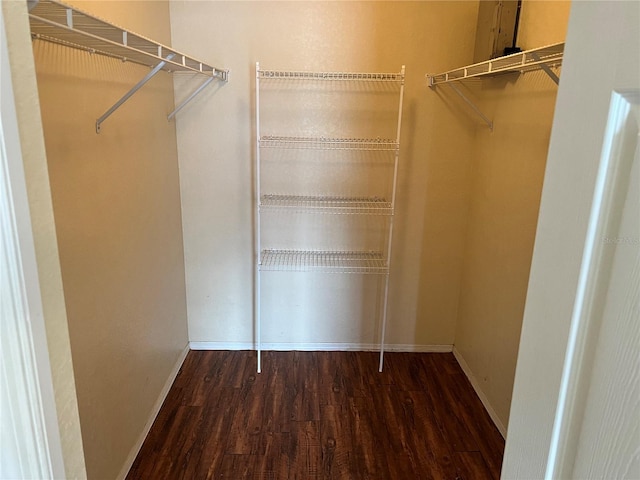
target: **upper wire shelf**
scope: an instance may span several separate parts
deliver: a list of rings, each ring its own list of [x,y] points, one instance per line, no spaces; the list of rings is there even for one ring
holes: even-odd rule
[[[215,79],[227,82],[229,77],[228,70],[219,69],[145,37],[124,29],[85,12],[56,0],[36,0],[36,4],[31,9],[29,15],[31,33],[33,38],[50,42],[142,65],[151,68],[150,72],[126,93],[95,122],[96,132],[100,133],[102,123],[160,71],[173,72],[193,72],[208,78],[193,92],[178,104],[174,110],[166,117],[170,120],[208,85]]]
[[[521,52],[506,56],[470,65],[434,75],[427,75],[429,82],[429,86],[485,76],[490,76],[508,72],[524,72],[533,70],[542,69],[549,73],[549,68],[560,66],[562,64],[564,48],[563,42]]]
[[[325,251],[303,250],[288,250],[266,249],[261,252],[259,268],[264,271],[314,271],[328,273],[388,274],[388,265],[381,252],[369,251],[364,252],[352,251]]]
[[[270,195],[262,195],[259,207],[266,209],[284,209],[302,211],[307,211],[317,213],[352,214],[392,215],[392,206],[390,202],[383,198],[377,197],[352,197],[318,196]]]
[[[259,142],[260,147],[265,148],[307,149],[334,150],[353,150],[376,151],[394,151],[398,149],[399,145],[395,140],[378,138],[374,139],[348,138],[308,137],[273,136],[261,136]]]
[[[162,70],[170,72],[179,71],[193,72],[227,81],[228,71],[214,67],[143,36],[127,30],[57,0],[39,0],[29,13],[31,32],[34,38],[52,42],[79,49],[152,67],[163,61]]]
[[[354,81],[377,82],[400,82],[404,81],[404,70],[398,73],[367,73],[345,72],[318,72],[296,71],[258,70],[259,79],[275,79],[298,80],[340,81]]]

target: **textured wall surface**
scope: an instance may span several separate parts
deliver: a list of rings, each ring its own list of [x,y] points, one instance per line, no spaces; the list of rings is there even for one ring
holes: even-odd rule
[[[172,35],[174,46],[232,71],[229,84],[211,88],[178,116],[177,125],[182,194],[190,341],[250,344],[253,340],[253,169],[255,148],[254,103],[255,61],[266,69],[332,71],[397,72],[404,63],[407,70],[398,183],[397,210],[393,246],[387,342],[402,345],[452,345],[454,337],[470,176],[470,149],[473,133],[459,105],[428,89],[424,76],[472,61],[478,2],[171,2]],[[326,342],[368,345],[378,341],[376,311],[378,291],[375,279],[353,276],[276,273],[264,279],[264,341],[293,344]],[[176,80],[176,98],[183,97],[198,84],[182,78]]]
[[[543,71],[536,71],[522,75],[505,75],[473,84],[469,90],[481,109],[494,123],[494,132],[484,125],[477,128],[473,145],[473,174],[461,289],[455,339],[456,350],[461,354],[502,425],[507,427],[523,315],[548,147],[558,87]],[[524,1],[522,8],[517,45],[525,50],[564,41],[570,2]]]

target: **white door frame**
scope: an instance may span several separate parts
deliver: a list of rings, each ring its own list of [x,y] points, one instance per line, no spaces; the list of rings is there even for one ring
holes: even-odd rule
[[[562,70],[549,149],[520,343],[502,473],[503,480],[558,477],[564,465],[572,462],[571,453],[560,448],[572,448],[566,440],[572,419],[580,415],[571,409],[576,405],[571,398],[580,395],[580,388],[576,388],[579,368],[591,369],[582,362],[581,339],[590,328],[581,319],[589,302],[587,274],[594,252],[593,237],[598,233],[593,218],[604,208],[597,200],[598,184],[602,184],[602,154],[609,152],[607,127],[612,111],[612,94],[637,90],[640,83],[640,58],[637,54],[640,44],[640,5],[636,2],[572,1]],[[623,388],[610,393],[620,400],[627,391]],[[621,420],[630,422],[638,417],[625,413]],[[607,34],[594,35],[596,31]]]
[[[65,474],[48,350],[34,244],[10,69],[2,9],[0,9],[0,347],[0,444],[0,478],[64,478]]]
[[[617,177],[630,174],[633,152],[622,152],[624,142],[629,140],[628,135],[638,136],[638,108],[640,104],[640,90],[613,93],[596,183],[572,316],[566,353],[545,478],[549,480],[556,478],[569,478],[572,472],[579,438],[580,425],[589,391],[588,375],[595,356],[595,341],[602,320],[594,310],[594,304],[597,300],[603,251],[607,242],[633,241],[633,239],[606,239],[607,226],[611,218],[615,216],[621,206],[616,201]],[[632,132],[625,132],[627,123],[633,123]]]

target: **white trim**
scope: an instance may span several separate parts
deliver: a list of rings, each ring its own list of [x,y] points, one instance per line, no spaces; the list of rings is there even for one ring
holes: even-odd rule
[[[378,351],[380,347],[380,344],[366,343],[266,343],[262,342],[262,350],[289,351]],[[252,342],[190,342],[189,345],[192,350],[255,350],[255,344]],[[453,345],[425,345],[403,344],[385,344],[385,350],[391,352],[418,352],[447,353],[452,352]]]
[[[157,400],[151,410],[150,415],[145,425],[136,442],[130,452],[120,472],[116,478],[119,480],[124,480],[129,472],[153,424],[167,396],[184,361],[190,349],[188,344],[179,356],[160,393]]]
[[[507,430],[505,426],[500,420],[497,414],[493,408],[487,397],[482,390],[479,383],[462,355],[454,345],[453,349],[453,353],[460,366],[470,382],[474,390],[480,399],[490,417],[503,437],[506,438]]]
[[[0,380],[0,445],[0,477],[37,478],[65,478],[65,472],[48,348],[37,264],[14,97],[3,11],[0,7],[0,124],[0,260]]]

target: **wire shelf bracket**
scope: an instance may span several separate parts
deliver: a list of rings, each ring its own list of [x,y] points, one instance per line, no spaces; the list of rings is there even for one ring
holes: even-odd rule
[[[143,36],[127,30],[57,0],[39,0],[30,6],[29,19],[32,38],[69,47],[126,61],[149,67],[151,71],[100,117],[96,121],[96,133],[100,132],[101,124],[125,102],[161,70],[169,73],[180,72],[193,73],[209,77],[200,87],[182,102],[168,116],[169,120],[208,85],[214,79],[227,83],[229,75],[228,70],[216,68]]]
[[[203,90],[215,79],[215,77],[211,77],[206,80],[192,93],[177,106],[168,116],[168,121],[169,121],[192,100]]]
[[[517,53],[470,65],[435,75],[426,74],[428,85],[432,89],[441,84],[448,84],[456,94],[460,96],[487,125],[493,131],[493,122],[459,89],[455,86],[455,82],[471,79],[480,79],[510,72],[523,73],[536,70],[542,70],[558,86],[560,77],[551,69],[562,65],[564,49],[564,42],[550,45]]]
[[[163,68],[167,61],[174,57],[174,54],[169,54],[166,59],[166,60],[159,63],[142,79],[101,116],[96,121],[96,133],[100,133],[101,129],[101,124],[132,96],[149,81]]]
[[[487,125],[492,132],[494,126],[493,121],[488,118],[465,94],[452,83],[448,84],[455,93],[461,97],[473,110]]]

